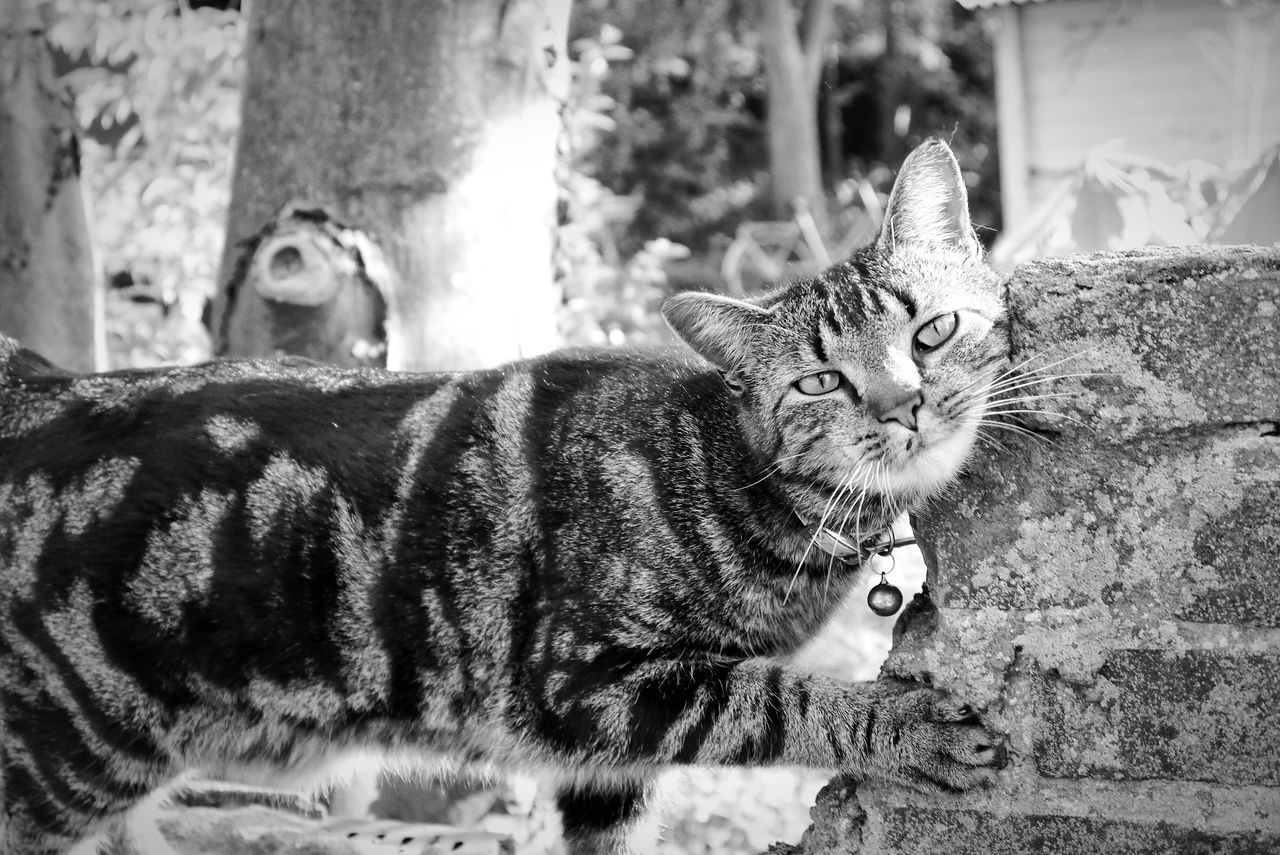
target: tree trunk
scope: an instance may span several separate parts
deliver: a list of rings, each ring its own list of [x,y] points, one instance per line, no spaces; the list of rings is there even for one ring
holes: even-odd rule
[[[322,210],[333,220],[360,231],[384,251],[388,270],[380,285],[386,306],[387,367],[413,370],[481,367],[547,350],[556,345],[556,302],[551,263],[556,194],[554,168],[559,96],[567,78],[564,43],[571,0],[274,0],[252,4],[243,113],[214,326],[217,352],[229,355],[272,355],[281,350],[280,302],[254,287],[233,287],[244,246],[291,201]]]
[[[79,149],[70,99],[56,80],[43,26],[29,1],[0,3],[0,329],[62,367],[80,372],[106,368],[106,346],[101,317],[101,302],[80,181]]]
[[[799,17],[790,0],[763,0],[762,33],[768,88],[768,128],[772,200],[775,216],[784,219],[791,218],[797,199],[806,205],[823,235],[829,234],[819,141],[818,94],[824,55],[832,29],[832,0],[807,0]]]
[[[882,0],[881,4],[885,39],[885,48],[881,63],[880,86],[881,113],[880,118],[880,158],[883,163],[897,164],[906,156],[905,137],[910,121],[909,107],[905,102],[903,65],[906,60],[903,51],[907,33],[906,10],[901,0]]]

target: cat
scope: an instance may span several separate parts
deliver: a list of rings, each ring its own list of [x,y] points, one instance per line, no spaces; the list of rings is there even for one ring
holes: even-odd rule
[[[667,299],[663,313],[688,350],[568,350],[490,370],[437,375],[335,368],[298,360],[238,362],[74,376],[0,337],[0,763],[4,852],[52,853],[115,831],[126,811],[189,771],[276,774],[299,785],[322,786],[346,760],[365,759],[401,770],[434,763],[553,770],[569,853],[626,852],[657,772],[673,764],[810,766],[960,790],[991,781],[1004,750],[969,707],[923,684],[884,680],[860,684],[800,673],[778,662],[821,628],[850,588],[859,568],[815,547],[816,530],[870,542],[899,516],[950,484],[970,454],[1007,352],[1001,280],[986,266],[969,218],[965,185],[948,146],[932,140],[911,153],[895,182],[878,239],[849,259],[751,302],[689,291]]]

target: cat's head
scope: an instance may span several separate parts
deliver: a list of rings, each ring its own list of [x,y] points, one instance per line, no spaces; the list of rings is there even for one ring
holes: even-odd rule
[[[787,474],[811,477],[909,501],[937,492],[956,475],[973,448],[990,386],[1007,354],[1004,307],[999,277],[986,265],[969,220],[966,190],[956,161],[946,144],[932,139],[915,150],[905,162],[891,193],[878,241],[813,278],[803,279],[758,300],[744,301],[702,293],[682,293],[667,300],[663,312],[674,330],[695,350],[719,368],[738,403],[747,440],[761,456]]]

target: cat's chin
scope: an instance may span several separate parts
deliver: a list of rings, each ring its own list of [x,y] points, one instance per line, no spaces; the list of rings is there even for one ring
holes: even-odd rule
[[[948,486],[962,470],[973,448],[975,438],[973,430],[960,429],[940,437],[930,436],[923,442],[913,443],[911,448],[899,448],[895,456],[886,455],[883,459],[883,482],[888,492],[904,498],[923,499],[936,495]]]

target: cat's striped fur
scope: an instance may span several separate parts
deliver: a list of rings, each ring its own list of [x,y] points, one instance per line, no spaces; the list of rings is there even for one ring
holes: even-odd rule
[[[335,762],[361,756],[404,768],[439,761],[560,769],[565,832],[573,852],[621,851],[654,771],[668,764],[802,764],[969,788],[990,775],[999,751],[969,710],[924,687],[884,682],[859,685],[797,673],[769,658],[793,650],[820,627],[848,588],[854,571],[812,547],[801,516],[869,535],[948,482],[970,450],[987,387],[1005,350],[998,280],[979,260],[955,163],[943,144],[928,143],[903,167],[879,244],[754,306],[700,294],[676,297],[666,310],[674,327],[700,354],[570,351],[487,371],[440,376],[337,370],[306,363],[224,362],[181,368],[73,377],[0,338],[0,698],[4,852],[61,852],[184,772],[271,771],[319,786]],[[912,350],[921,326],[952,312],[960,321],[949,341],[927,354]],[[838,369],[845,383],[829,394],[803,395],[797,378]]]

